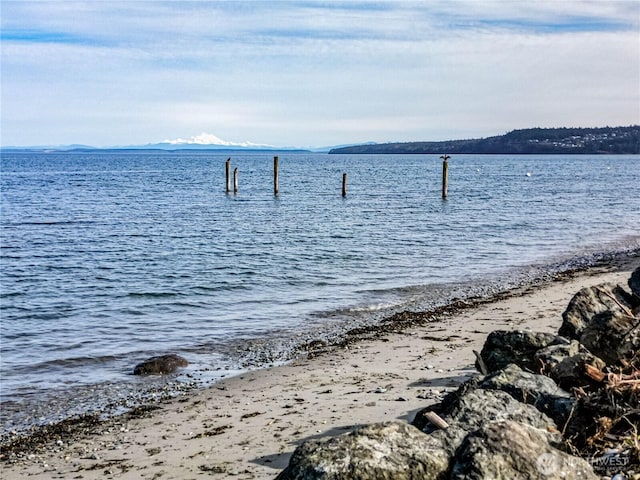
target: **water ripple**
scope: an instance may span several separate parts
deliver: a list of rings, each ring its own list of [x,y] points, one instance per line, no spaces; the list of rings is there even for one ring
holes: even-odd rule
[[[0,190],[2,196],[0,286],[2,317],[2,401],[44,398],[64,385],[73,399],[73,385],[127,382],[126,372],[141,358],[169,351],[186,352],[205,371],[242,368],[247,345],[252,347],[254,365],[285,358],[292,345],[315,332],[339,331],[344,325],[372,322],[394,309],[424,308],[445,300],[452,291],[467,292],[531,271],[532,265],[549,265],[563,259],[587,258],[599,252],[637,248],[640,243],[640,197],[632,194],[640,183],[640,156],[457,156],[450,161],[450,197],[443,203],[440,194],[441,163],[436,156],[403,156],[281,155],[281,196],[272,196],[272,156],[239,154],[231,159],[242,173],[239,195],[227,196],[223,191],[225,155],[207,154],[93,153],[3,154]],[[350,183],[347,198],[340,197],[341,172],[349,172]]]

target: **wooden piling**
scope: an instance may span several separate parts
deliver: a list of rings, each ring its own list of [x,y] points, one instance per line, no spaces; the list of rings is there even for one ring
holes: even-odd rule
[[[233,175],[234,193],[235,194],[239,193],[238,192],[238,170],[237,166],[234,170]]]
[[[228,194],[230,191],[230,168],[231,160],[232,159],[228,158],[225,165],[226,177],[226,193]]]
[[[343,173],[342,182],[342,197],[346,197],[347,189],[347,173]]]
[[[444,155],[439,158],[443,159],[442,183],[442,198],[445,199],[447,198],[448,190],[448,161],[451,157],[448,155]]]
[[[279,192],[279,160],[278,156],[274,156],[274,195],[278,196]]]

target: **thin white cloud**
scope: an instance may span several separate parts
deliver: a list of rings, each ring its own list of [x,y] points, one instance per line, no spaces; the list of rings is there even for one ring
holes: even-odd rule
[[[430,2],[161,2],[78,2],[7,1],[2,3],[2,144],[66,143],[121,144],[154,142],[164,138],[188,140],[198,132],[206,131],[224,138],[243,138],[262,144],[307,145],[369,141],[440,139],[487,135],[517,127],[640,123],[638,86],[640,82],[639,1],[452,1]]]

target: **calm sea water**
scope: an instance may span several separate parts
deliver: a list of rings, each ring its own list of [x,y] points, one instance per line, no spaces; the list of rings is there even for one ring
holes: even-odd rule
[[[190,360],[191,366],[178,377],[206,382],[245,368],[283,360],[298,342],[331,335],[358,324],[374,322],[395,310],[428,308],[457,296],[488,292],[598,254],[640,247],[640,156],[510,156],[462,155],[451,158],[449,199],[441,200],[441,162],[437,155],[395,156],[359,156],[280,153],[280,196],[273,196],[271,154],[232,154],[232,167],[239,168],[239,194],[224,193],[224,165],[227,155],[204,153],[2,153],[1,178],[1,393],[4,426],[49,417],[38,409],[55,398],[69,412],[88,407],[73,400],[145,389],[154,381],[130,376],[134,364],[150,356],[174,351]],[[342,172],[348,172],[348,195],[341,197]]]

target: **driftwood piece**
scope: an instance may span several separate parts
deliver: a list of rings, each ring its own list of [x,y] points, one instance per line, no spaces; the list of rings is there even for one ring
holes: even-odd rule
[[[473,350],[473,352],[476,357],[477,361],[477,365],[480,371],[483,375],[487,375],[488,373],[488,369],[486,365],[479,352],[475,350]]]
[[[598,382],[602,382],[605,378],[605,374],[602,372],[597,368],[589,364],[585,364],[584,369],[585,367],[585,372],[588,377]]]
[[[448,423],[439,416],[439,415],[432,411],[431,411],[424,413],[424,417],[432,424],[437,427],[441,429],[446,429],[449,427]]]

